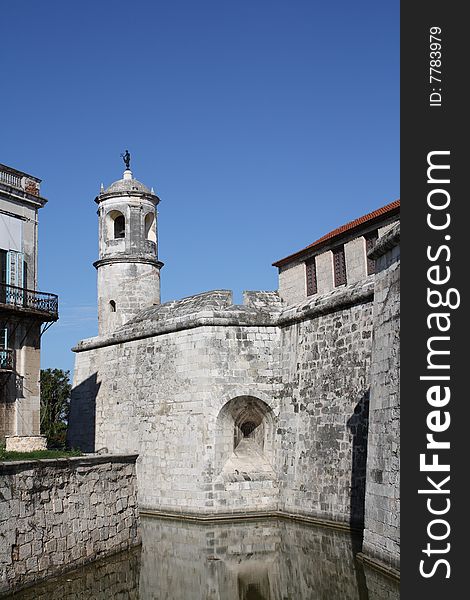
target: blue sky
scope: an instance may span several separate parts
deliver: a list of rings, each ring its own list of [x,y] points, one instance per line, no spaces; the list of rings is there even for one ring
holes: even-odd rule
[[[77,2],[19,0],[2,4],[2,31],[0,49],[2,70],[0,162],[43,178],[41,192],[50,201],[40,213],[39,288],[60,295],[60,320],[43,336],[42,367],[73,369],[72,347],[79,339],[96,335],[96,272],[91,263],[97,259],[97,222],[95,198],[100,188],[122,177],[123,163],[119,155],[128,147],[135,177],[155,190],[162,200],[159,209],[159,257],[165,264],[162,273],[162,302],[211,289],[233,289],[238,303],[244,289],[277,289],[277,271],[270,263],[305,246],[333,228],[399,198],[399,2],[364,1],[266,0],[215,1],[109,0]]]

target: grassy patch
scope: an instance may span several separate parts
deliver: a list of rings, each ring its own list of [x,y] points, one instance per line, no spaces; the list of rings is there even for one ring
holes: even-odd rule
[[[48,459],[66,458],[80,456],[83,454],[78,450],[72,450],[68,451],[62,450],[41,450],[29,452],[15,452],[11,451],[7,452],[4,448],[0,448],[0,461],[16,461],[25,460]]]

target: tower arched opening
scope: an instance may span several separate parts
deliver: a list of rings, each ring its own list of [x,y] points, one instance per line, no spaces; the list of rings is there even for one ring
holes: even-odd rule
[[[156,243],[156,222],[154,213],[149,212],[145,215],[144,222],[144,234],[146,239],[152,242]]]
[[[106,236],[108,240],[113,239],[121,239],[125,238],[125,231],[126,223],[124,215],[120,211],[116,210],[111,210],[106,216]]]

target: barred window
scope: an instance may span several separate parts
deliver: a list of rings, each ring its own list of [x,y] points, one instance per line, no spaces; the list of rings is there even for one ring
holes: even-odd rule
[[[371,259],[367,256],[368,252],[374,247],[378,239],[378,231],[376,230],[369,233],[365,236],[366,246],[367,270],[367,275],[375,274],[375,260]]]
[[[335,286],[339,286],[347,283],[346,270],[345,256],[344,249],[343,245],[333,250],[334,274],[334,278]]]
[[[317,281],[316,268],[315,257],[305,263],[306,267],[306,282],[307,296],[309,296],[317,293]]]

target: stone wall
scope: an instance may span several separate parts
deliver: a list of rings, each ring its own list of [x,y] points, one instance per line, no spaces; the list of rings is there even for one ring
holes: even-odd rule
[[[19,452],[30,452],[40,450],[47,450],[47,437],[42,435],[32,436],[6,436],[6,451],[8,452],[12,451]]]
[[[0,592],[29,585],[34,582],[141,543],[136,500],[135,456],[95,456],[62,459],[0,463]]]
[[[348,284],[363,280],[367,276],[366,261],[366,249],[365,238],[362,236],[354,239],[344,245],[347,279]]]
[[[315,257],[318,295],[320,295],[328,292],[334,288],[333,261],[332,251],[328,250],[323,252]]]
[[[293,304],[299,302],[306,297],[306,284],[305,265],[303,261],[289,264],[279,269],[279,292],[283,301],[288,304]]]
[[[365,480],[368,407],[370,382],[369,375],[372,329],[372,281],[369,279],[320,298],[313,298],[300,309],[296,307],[284,312],[280,320],[286,324],[282,327],[282,377],[283,385],[278,430],[281,434],[280,444],[281,462],[279,472],[281,490],[280,508],[287,513],[302,513],[333,521],[338,521],[358,527],[362,526]]]
[[[399,568],[400,541],[399,515],[400,510],[399,470],[400,452],[399,366],[400,298],[400,272],[399,225],[386,233],[377,245],[372,255],[376,260],[376,274],[374,305],[374,329],[372,353],[369,437],[367,467],[366,513],[364,539],[364,553],[369,556],[397,569]]]
[[[98,321],[100,334],[106,334],[120,326],[139,312],[146,305],[160,302],[160,271],[155,261],[141,262],[108,262],[102,260],[97,272],[98,290]],[[113,307],[110,302],[114,302]]]
[[[77,348],[69,443],[78,447],[86,440],[92,445],[88,449],[138,453],[139,503],[145,508],[158,511],[206,514],[281,510],[354,525],[362,524],[363,512],[370,352],[371,340],[373,280],[369,279],[283,309],[276,296],[247,294],[245,306],[232,306],[229,292],[214,292],[151,308],[109,337],[85,341]],[[239,446],[242,428],[249,422],[256,428]],[[94,432],[96,440],[83,438],[89,431]]]
[[[249,403],[257,405],[262,413],[277,415],[279,411],[278,397],[279,331],[269,322],[269,316],[252,307],[232,307],[228,293],[219,293],[219,308],[216,315],[210,302],[218,302],[213,295],[193,299],[192,309],[182,305],[153,307],[154,319],[128,324],[126,332],[121,329],[119,335],[148,336],[122,344],[107,342],[106,346],[91,348],[77,354],[68,444],[81,447],[86,432],[94,425],[83,421],[85,416],[96,417],[95,449],[105,448],[111,452],[138,452],[139,503],[143,507],[167,511],[206,512],[240,510],[257,510],[260,506],[277,509],[277,487],[273,480],[259,477],[224,480],[219,478],[224,465],[233,452],[234,416],[230,412],[231,428],[228,438],[231,448],[226,448],[218,436],[226,424],[221,411],[228,402],[233,402],[241,408]],[[263,436],[274,435],[274,429],[266,425]],[[161,311],[171,313],[159,320]]]

